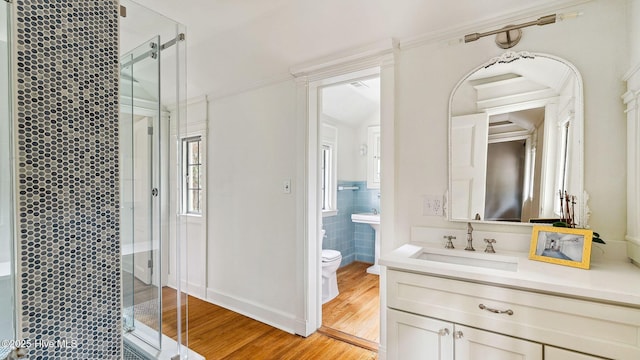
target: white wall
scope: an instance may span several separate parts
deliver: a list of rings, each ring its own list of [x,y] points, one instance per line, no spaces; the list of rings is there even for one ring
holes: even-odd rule
[[[585,190],[592,196],[589,203],[592,213],[590,225],[606,239],[623,240],[626,219],[625,164],[625,123],[620,96],[623,92],[621,78],[627,68],[625,45],[625,1],[597,1],[577,7],[585,14],[578,18],[546,26],[524,29],[523,40],[512,50],[548,53],[561,57],[573,63],[583,75],[585,106]],[[397,65],[396,140],[397,162],[396,227],[395,246],[408,241],[411,226],[463,227],[463,224],[448,223],[443,217],[427,217],[422,215],[422,194],[443,194],[447,188],[447,109],[450,92],[461,77],[478,65],[502,52],[489,36],[473,43],[448,46],[438,42],[402,51]],[[478,229],[499,229],[504,227],[478,225]],[[531,231],[526,227],[508,227],[524,232]]]
[[[303,300],[301,263],[303,255],[303,238],[297,235],[296,216],[303,209],[298,209],[296,199],[304,196],[303,183],[296,178],[299,167],[297,149],[298,124],[295,117],[296,105],[296,87],[292,80],[210,102],[208,144],[208,210],[208,281],[207,298],[215,302],[268,323],[293,331],[295,319],[304,318],[301,304]],[[281,191],[284,178],[292,179],[292,194],[285,194]]]
[[[321,117],[321,122],[334,126],[337,130],[337,181],[355,181],[362,180],[357,170],[360,165],[355,151],[356,133],[356,129],[332,118],[323,114]]]
[[[362,144],[367,144],[368,140],[368,127],[374,125],[380,125],[380,114],[379,105],[368,118],[362,120],[359,124],[352,126],[323,114],[320,119],[326,123],[336,127],[338,130],[338,151],[337,176],[339,181],[366,181],[367,177],[367,157],[360,154],[360,148]]]
[[[302,218],[295,215],[303,211],[306,194],[303,187],[305,163],[305,118],[296,118],[296,89],[293,80],[210,101],[208,207],[208,299],[285,329],[292,329],[296,322],[304,321],[303,258]],[[591,226],[607,240],[624,240],[626,213],[625,121],[620,97],[624,90],[621,77],[628,68],[625,19],[626,0],[600,0],[577,7],[584,15],[576,19],[545,26],[525,29],[522,41],[513,49],[553,54],[571,62],[583,73],[585,108],[585,188],[590,194]],[[396,216],[384,218],[383,229],[395,229],[392,236],[383,236],[383,252],[409,241],[411,226],[428,226],[463,228],[466,224],[449,222],[443,217],[422,216],[422,195],[443,195],[447,187],[447,135],[449,95],[458,80],[469,71],[490,58],[503,53],[489,37],[469,44],[448,45],[434,42],[402,49],[395,59],[395,127],[393,136],[395,168],[394,195],[382,199],[391,202]],[[478,225],[476,230],[505,230],[531,232],[529,227]],[[281,185],[284,178],[293,179],[293,194],[282,194]]]
[[[640,64],[640,21],[637,20],[640,19],[640,0],[628,0],[629,5],[627,12],[629,21],[628,22],[628,27],[630,62],[630,66],[632,66]]]
[[[363,161],[359,155],[359,146],[358,128],[350,127],[339,123],[338,128],[338,166],[337,179],[341,181],[359,181],[366,180],[366,173],[364,179],[361,170]]]

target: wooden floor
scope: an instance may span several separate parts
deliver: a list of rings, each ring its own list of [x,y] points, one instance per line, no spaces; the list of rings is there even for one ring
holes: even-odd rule
[[[364,339],[374,343],[379,343],[380,326],[379,287],[379,276],[367,273],[366,270],[371,264],[359,262],[354,262],[339,269],[337,273],[339,295],[331,301],[323,305],[323,326],[332,329]]]
[[[354,360],[377,359],[377,353],[316,333],[307,338],[290,334],[236,313],[193,297],[188,297],[188,318],[189,322],[188,347],[210,360],[215,359],[279,359],[327,359]],[[163,288],[163,333],[175,339],[177,334],[176,311],[176,290],[169,288]]]

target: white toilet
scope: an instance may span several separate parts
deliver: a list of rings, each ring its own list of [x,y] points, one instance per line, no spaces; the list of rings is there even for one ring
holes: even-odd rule
[[[322,302],[323,304],[335,298],[339,293],[337,282],[337,277],[336,272],[340,265],[342,258],[341,253],[335,250],[323,249],[322,252]],[[325,231],[323,228],[321,231],[321,241],[324,241]]]

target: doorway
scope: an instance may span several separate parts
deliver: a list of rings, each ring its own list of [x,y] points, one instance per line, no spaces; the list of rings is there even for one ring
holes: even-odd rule
[[[376,349],[380,332],[379,270],[375,266],[379,252],[379,234],[381,189],[380,172],[380,79],[379,68],[367,71],[349,74],[319,84],[314,94],[316,102],[310,113],[315,117],[317,129],[318,188],[309,187],[309,197],[317,197],[318,230],[321,234],[318,239],[319,254],[324,250],[339,251],[341,258],[339,267],[333,275],[327,275],[327,262],[320,262],[321,269],[318,281],[322,285],[318,309],[321,321],[320,331],[330,336]],[[338,286],[337,294],[326,290],[329,281],[336,281]],[[367,216],[363,222],[352,214]]]

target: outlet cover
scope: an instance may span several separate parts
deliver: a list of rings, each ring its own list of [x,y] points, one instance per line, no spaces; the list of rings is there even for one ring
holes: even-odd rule
[[[423,216],[444,216],[444,200],[442,196],[438,195],[423,195]]]

